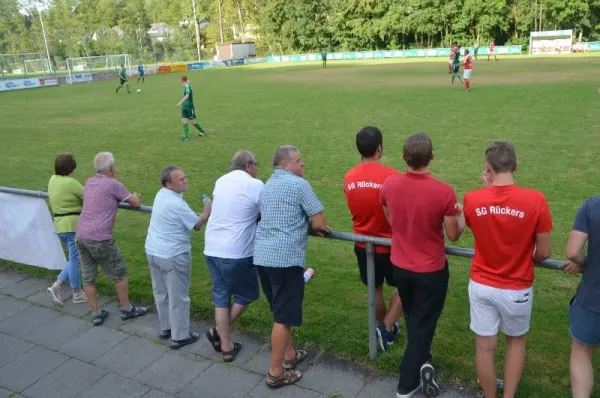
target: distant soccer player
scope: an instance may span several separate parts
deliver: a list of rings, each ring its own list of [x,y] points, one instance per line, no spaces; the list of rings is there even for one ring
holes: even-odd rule
[[[465,58],[464,63],[460,64],[465,66],[464,67],[464,71],[463,76],[464,83],[466,87],[466,91],[470,91],[470,78],[472,70],[472,60],[473,60],[471,55],[469,49],[465,49]]]
[[[144,76],[145,76],[144,71],[143,65],[141,63],[139,64],[138,65],[138,76],[137,83],[139,83],[140,79],[141,79],[143,83],[145,83]]]
[[[321,53],[322,63],[322,67],[324,68],[326,67],[327,59],[327,52],[326,50],[322,50]]]
[[[460,52],[461,48],[459,44],[455,47],[455,51],[452,66],[452,76],[451,81],[452,85],[457,77],[462,84],[463,82],[459,75],[460,65]]]
[[[495,45],[495,41],[493,40],[489,43],[488,56],[487,60],[490,61],[490,56],[492,56],[493,55],[495,60],[498,61],[498,60],[495,53],[494,54]]]
[[[127,91],[128,93],[132,93],[130,92],[128,81],[125,67],[122,63],[121,68],[121,69],[119,73],[120,82],[120,86],[116,88],[116,92],[117,94],[126,82]]]
[[[451,44],[450,53],[448,61],[448,74],[452,74],[454,58],[456,49],[456,43]]]
[[[182,141],[186,141],[189,140],[189,125],[196,127],[199,131],[198,135],[203,138],[205,131],[202,127],[196,120],[195,110],[193,100],[193,94],[191,86],[189,84],[187,76],[182,76],[180,80],[183,86],[184,86],[183,97],[177,105],[177,106],[182,108],[181,114],[181,118],[183,125],[183,136]]]

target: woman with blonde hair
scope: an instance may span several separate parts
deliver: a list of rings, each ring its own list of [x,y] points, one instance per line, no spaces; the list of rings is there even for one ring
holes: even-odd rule
[[[74,156],[70,153],[59,153],[55,159],[55,173],[50,179],[48,185],[49,201],[54,221],[55,231],[62,242],[67,245],[69,253],[69,259],[65,266],[58,276],[56,282],[47,289],[53,301],[62,306],[63,302],[60,294],[61,286],[68,280],[73,290],[73,303],[87,303],[87,297],[81,289],[79,263],[79,258],[75,242],[75,236],[79,216],[81,212],[83,201],[83,185],[72,177],[77,165]]]

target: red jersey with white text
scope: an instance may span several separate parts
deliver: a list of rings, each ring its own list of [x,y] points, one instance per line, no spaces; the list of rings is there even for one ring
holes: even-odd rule
[[[491,41],[489,45],[489,49],[492,53],[495,47],[495,41]]]
[[[534,254],[536,234],[550,232],[552,228],[552,222],[547,200],[541,192],[513,185],[493,186],[468,192],[464,198],[464,212],[466,224],[472,230],[475,240],[475,255],[472,261],[471,279],[477,283],[502,289],[521,290],[532,286],[534,278]]]
[[[467,70],[472,69],[472,57],[470,54],[466,56],[465,61],[464,69]]]
[[[344,179],[344,191],[347,201],[348,207],[352,216],[353,229],[354,233],[365,235],[378,236],[388,238],[392,238],[392,232],[384,213],[383,208],[379,201],[380,191],[386,178],[392,175],[399,174],[398,170],[373,162],[366,162],[358,165],[347,173]],[[391,249],[384,246],[376,246],[376,252],[383,253],[390,253]],[[365,244],[357,243],[356,245],[364,248]]]
[[[381,204],[387,207],[392,233],[392,244],[391,261],[397,267],[417,273],[429,273],[439,271],[445,267],[446,259],[443,226],[444,217],[460,215],[460,211],[455,192],[451,186],[436,179],[429,173],[414,173],[408,172],[389,177],[383,185],[380,197]]]

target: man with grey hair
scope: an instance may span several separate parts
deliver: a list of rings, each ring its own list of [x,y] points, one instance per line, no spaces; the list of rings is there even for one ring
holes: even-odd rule
[[[76,235],[76,244],[80,259],[83,288],[86,294],[92,314],[92,321],[94,326],[101,325],[109,313],[105,310],[99,310],[97,301],[96,284],[98,273],[98,266],[102,267],[106,275],[114,282],[121,309],[121,316],[123,320],[140,317],[147,313],[147,308],[133,305],[128,300],[128,282],[126,276],[126,264],[119,249],[112,238],[112,233],[118,208],[120,202],[127,202],[133,207],[141,207],[142,197],[137,193],[131,194],[120,181],[114,178],[115,170],[115,160],[111,152],[100,152],[94,159],[94,165],[97,175],[88,179],[84,187],[84,196],[82,210],[78,223]]]
[[[254,259],[265,295],[270,305],[274,318],[274,324],[271,336],[272,351],[270,365],[266,383],[269,388],[277,388],[296,383],[303,375],[294,368],[308,356],[306,351],[293,349],[291,328],[302,325],[302,306],[304,294],[304,269],[309,227],[317,234],[326,234],[331,232],[322,212],[324,208],[307,181],[303,178],[303,162],[297,147],[286,145],[278,148],[273,157],[274,171],[261,192],[259,206],[261,218],[257,228],[254,252]]]
[[[234,156],[231,163],[231,172],[222,176],[216,181],[213,193],[213,203],[212,212],[206,228],[204,254],[211,274],[212,286],[211,291],[215,310],[216,328],[210,328],[206,335],[217,352],[222,352],[224,361],[232,362],[241,349],[241,343],[231,341],[230,328],[248,306],[259,297],[258,277],[253,262],[254,239],[259,213],[259,196],[264,184],[256,178],[258,164],[254,155],[247,151],[239,151]]]
[[[162,187],[155,196],[145,247],[151,274],[153,292],[159,319],[161,330],[158,338],[165,339],[172,338],[171,348],[176,349],[195,342],[199,339],[199,334],[189,330],[190,305],[189,291],[191,274],[191,231],[200,229],[208,220],[211,208],[210,202],[205,208],[203,213],[199,216],[192,210],[183,198],[183,194],[188,188],[188,181],[183,169],[175,166],[169,166],[162,171],[160,180]]]

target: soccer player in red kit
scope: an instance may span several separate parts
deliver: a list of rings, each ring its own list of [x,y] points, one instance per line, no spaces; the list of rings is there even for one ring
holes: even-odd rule
[[[468,192],[465,196],[463,209],[467,226],[472,230],[475,241],[475,254],[473,258],[468,289],[469,295],[471,320],[470,327],[476,336],[476,363],[477,375],[486,398],[496,397],[496,377],[495,356],[499,330],[506,336],[506,350],[504,368],[504,397],[514,397],[522,374],[525,360],[525,337],[530,327],[533,297],[534,263],[550,257],[552,221],[547,200],[541,192],[517,186],[514,182],[513,173],[518,169],[514,146],[508,142],[495,142],[486,149],[486,171],[481,175],[484,188]]]
[[[472,69],[472,65],[473,59],[470,53],[469,49],[465,49],[465,59],[463,63],[460,65],[464,65],[464,67],[463,80],[466,87],[466,91],[470,91],[470,80]]]
[[[388,176],[399,174],[397,170],[381,164],[383,145],[382,132],[376,127],[368,126],[360,130],[356,136],[356,145],[361,157],[361,163],[347,173],[344,180],[344,191],[352,218],[354,232],[358,234],[392,238],[392,232],[379,201],[380,192],[384,182]],[[394,286],[393,273],[394,267],[390,259],[391,247],[376,246],[374,256],[375,270],[377,334],[379,345],[383,351],[387,351],[394,342],[400,330],[400,326],[397,321],[402,314],[402,308],[398,292],[395,287],[390,299],[389,310],[386,305],[383,295],[383,287],[384,279],[390,286]],[[356,243],[354,249],[362,282],[367,286],[367,256],[365,244]]]
[[[488,59],[486,60],[490,61],[490,56],[492,56],[492,54],[497,62],[498,60],[494,51],[495,49],[495,42],[493,39],[489,44],[489,48]]]

